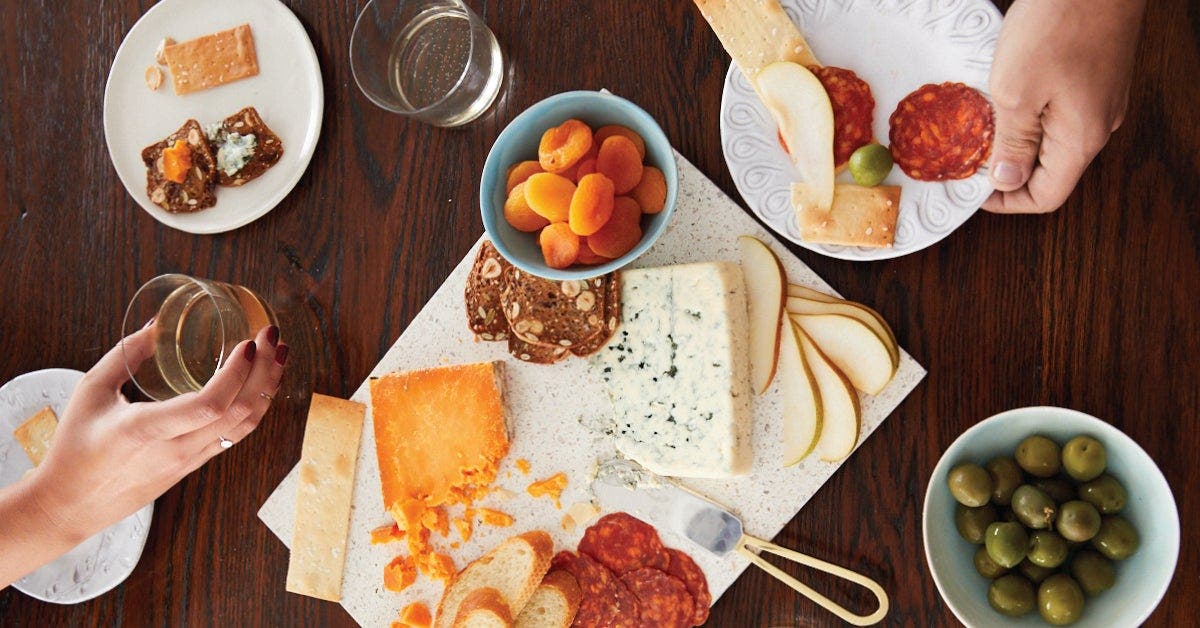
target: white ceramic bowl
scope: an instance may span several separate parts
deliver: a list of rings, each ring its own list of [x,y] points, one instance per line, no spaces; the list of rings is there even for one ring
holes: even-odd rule
[[[975,547],[960,537],[954,525],[955,502],[946,485],[947,472],[959,463],[974,462],[981,465],[997,455],[1011,455],[1020,441],[1031,434],[1042,434],[1061,444],[1079,434],[1091,435],[1106,446],[1109,472],[1123,484],[1129,493],[1129,503],[1121,514],[1139,530],[1142,545],[1134,556],[1117,564],[1117,580],[1114,588],[1086,601],[1085,612],[1076,627],[1136,626],[1145,621],[1165,594],[1174,572],[1179,552],[1180,535],[1179,516],[1170,487],[1150,456],[1134,441],[1107,422],[1077,411],[1053,407],[1031,407],[1011,410],[986,419],[963,433],[945,452],[933,472],[927,489],[922,520],[926,558],[939,592],[955,615],[967,626],[1046,626],[1036,611],[1021,618],[1009,618],[993,610],[987,602],[988,581],[975,571],[972,560]]]

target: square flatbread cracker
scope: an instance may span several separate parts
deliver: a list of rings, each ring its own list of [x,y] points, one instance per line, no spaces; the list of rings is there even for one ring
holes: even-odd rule
[[[244,24],[233,28],[164,47],[163,54],[169,68],[175,93],[182,95],[215,87],[237,80],[258,75],[258,68],[253,35],[249,24]]]
[[[57,418],[53,410],[47,406],[32,416],[14,430],[13,435],[23,448],[35,467],[41,464],[49,448],[58,423]]]
[[[182,127],[161,141],[143,149],[141,156],[147,170],[147,193],[152,202],[170,212],[177,213],[198,211],[216,204],[216,161],[204,131],[196,120],[188,119]],[[163,171],[162,156],[164,150],[174,145],[177,140],[185,142],[190,152],[191,166],[182,183],[177,183],[166,178]]]
[[[901,189],[897,186],[866,187],[848,184],[836,184],[831,208],[827,211],[805,208],[806,185],[795,182],[792,186],[792,202],[796,212],[802,240],[812,243],[880,248],[893,246],[897,224]]]
[[[255,139],[253,152],[248,160],[236,171],[229,173],[217,167],[217,181],[218,185],[236,187],[255,179],[279,161],[283,154],[283,145],[279,137],[268,127],[254,107],[249,106],[228,117],[216,127],[216,133],[208,135],[212,149],[220,167],[220,151],[233,132],[242,136],[253,135]]]

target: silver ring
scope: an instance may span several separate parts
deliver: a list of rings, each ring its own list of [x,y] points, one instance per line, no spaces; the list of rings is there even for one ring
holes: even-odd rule
[[[234,444],[234,442],[222,436],[218,438],[219,440],[220,447],[224,450],[231,448]]]
[[[273,401],[273,397],[271,394],[264,392],[260,392],[259,395],[263,398],[269,401]]]

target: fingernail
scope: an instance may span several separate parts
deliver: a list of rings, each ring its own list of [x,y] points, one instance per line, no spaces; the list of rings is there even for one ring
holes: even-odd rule
[[[141,329],[145,329],[149,328],[155,323],[157,316],[153,316],[148,320],[146,322]]]
[[[244,356],[246,360],[252,362],[254,359],[256,352],[256,345],[254,341],[249,341],[244,350]]]
[[[283,366],[286,364],[289,352],[289,346],[285,344],[277,346],[275,357],[275,361],[278,365]]]
[[[275,325],[271,325],[267,328],[266,335],[267,339],[273,348],[278,344],[279,336],[280,335],[279,328]]]
[[[998,184],[1005,186],[1018,186],[1022,184],[1024,176],[1021,167],[1011,162],[1003,161],[994,165],[991,171],[992,179]]]

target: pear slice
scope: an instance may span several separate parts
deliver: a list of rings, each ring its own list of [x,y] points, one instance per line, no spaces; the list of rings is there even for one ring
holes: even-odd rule
[[[822,404],[814,375],[800,346],[798,336],[802,333],[791,320],[785,318],[781,323],[781,344],[777,372],[783,399],[783,428],[782,432],[783,454],[783,467],[796,465],[814,450],[822,430]]]
[[[756,92],[778,125],[779,133],[804,186],[804,211],[827,213],[833,205],[835,170],[833,152],[834,123],[831,103],[828,94],[821,83],[812,72],[797,63],[780,61],[764,66],[755,79]]]
[[[843,459],[851,453],[857,443],[861,420],[861,410],[857,394],[846,377],[826,358],[800,326],[796,324],[797,338],[813,376],[821,401],[822,422],[820,435],[814,450],[821,460],[834,462]]]
[[[891,331],[881,317],[872,310],[854,302],[844,301],[817,301],[802,297],[788,296],[786,307],[789,314],[838,314],[851,317],[865,324],[883,340],[890,356],[893,368],[899,368],[899,348]]]
[[[840,298],[803,285],[789,283],[787,287],[787,295],[790,297],[798,297],[816,301],[831,303],[845,301]]]
[[[835,366],[847,377],[854,387],[868,394],[875,395],[884,389],[896,371],[885,340],[860,320],[839,314],[797,314],[792,317]]]
[[[898,342],[892,330],[882,315],[872,308],[861,303],[840,298],[809,287],[796,284],[788,284],[787,289],[788,298],[796,297],[828,303],[844,303],[855,307],[865,312],[878,322],[878,328],[872,325],[872,329],[882,328],[887,341],[894,349],[894,360],[898,367],[899,349]]]
[[[766,391],[775,375],[780,349],[780,339],[784,314],[785,293],[787,282],[781,262],[765,243],[751,236],[743,235],[737,239],[747,289],[749,352],[752,389],[759,395]]]

